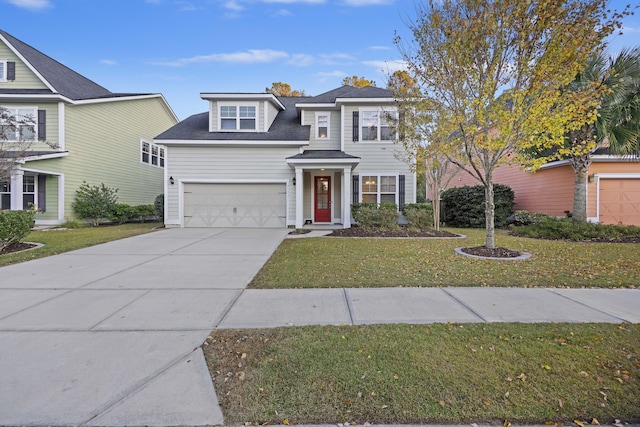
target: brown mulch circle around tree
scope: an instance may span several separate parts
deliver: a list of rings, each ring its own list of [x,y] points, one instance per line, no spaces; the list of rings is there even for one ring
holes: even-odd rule
[[[406,227],[400,227],[392,229],[379,228],[375,227],[362,227],[354,226],[350,228],[335,230],[327,236],[340,237],[388,237],[392,238],[403,237],[449,237],[460,237],[459,235],[445,231],[437,231],[433,229],[424,229],[420,230],[410,229]]]
[[[501,247],[491,249],[484,246],[480,246],[478,247],[473,247],[461,248],[460,250],[465,253],[470,255],[493,258],[514,258],[518,257],[523,254],[518,251],[508,249]]]
[[[0,255],[23,251],[23,250],[27,250],[37,246],[36,244],[19,242],[20,243],[15,243],[1,250],[0,251]]]

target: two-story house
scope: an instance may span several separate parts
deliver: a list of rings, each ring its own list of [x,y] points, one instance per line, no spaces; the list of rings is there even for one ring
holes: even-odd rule
[[[78,188],[84,180],[91,185],[103,184],[118,189],[118,202],[132,205],[152,204],[156,196],[163,193],[164,148],[153,143],[153,137],[176,124],[178,120],[162,95],[113,93],[0,29],[0,108],[21,124],[16,128],[1,122],[0,144],[7,149],[0,157],[0,161],[13,157],[15,165],[8,176],[0,176],[0,209],[23,209],[33,205],[38,209],[36,224],[43,225],[59,224],[74,217],[71,206]]]
[[[359,88],[344,86],[314,97],[277,97],[272,94],[202,93],[201,98],[209,102],[209,111],[188,118],[155,138],[155,143],[166,147],[165,187],[165,224],[169,226],[192,227],[302,227],[306,224],[339,224],[346,229],[351,226],[351,204],[356,203],[394,203],[401,208],[404,203],[415,202],[416,181],[409,164],[402,161],[402,146],[393,143],[397,139],[389,118],[397,113],[393,96],[390,91],[375,87]]]

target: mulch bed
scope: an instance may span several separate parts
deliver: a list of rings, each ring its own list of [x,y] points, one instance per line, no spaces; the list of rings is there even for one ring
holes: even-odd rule
[[[401,227],[394,229],[387,229],[372,227],[360,227],[354,226],[350,228],[335,230],[327,236],[340,237],[422,237],[459,237],[459,235],[445,231],[438,231],[431,229],[417,230],[413,230],[406,227]]]
[[[24,250],[30,249],[36,246],[38,246],[37,245],[30,243],[25,243],[19,242],[21,243],[15,243],[1,250],[0,251],[0,255],[23,251]]]
[[[460,250],[466,254],[484,257],[497,258],[515,258],[523,254],[518,251],[508,249],[501,247],[491,249],[484,246],[480,246],[478,247],[473,247],[461,248]]]

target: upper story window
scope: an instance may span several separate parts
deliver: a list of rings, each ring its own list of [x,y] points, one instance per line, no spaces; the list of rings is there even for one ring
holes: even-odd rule
[[[219,130],[256,130],[257,117],[256,113],[257,109],[255,105],[220,105],[219,110],[220,123]]]
[[[141,143],[141,162],[143,163],[162,168],[164,168],[165,158],[165,149],[162,147],[148,141],[142,140]]]
[[[330,113],[326,113],[316,113],[316,139],[330,139]]]
[[[360,134],[361,138],[360,140],[366,142],[393,141],[396,137],[395,132],[389,123],[388,118],[390,114],[395,116],[396,112],[390,112],[379,110],[360,110],[360,124],[361,130]]]
[[[0,131],[4,140],[12,142],[21,141],[35,141],[37,138],[38,120],[38,111],[36,107],[2,107],[0,110]]]
[[[7,80],[7,61],[5,60],[0,60],[0,82],[6,82]]]

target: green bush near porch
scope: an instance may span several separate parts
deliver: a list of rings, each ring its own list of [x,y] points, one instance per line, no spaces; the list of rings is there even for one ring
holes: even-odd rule
[[[21,242],[29,233],[34,224],[35,210],[5,210],[0,212],[0,250],[1,250],[15,243]]]

